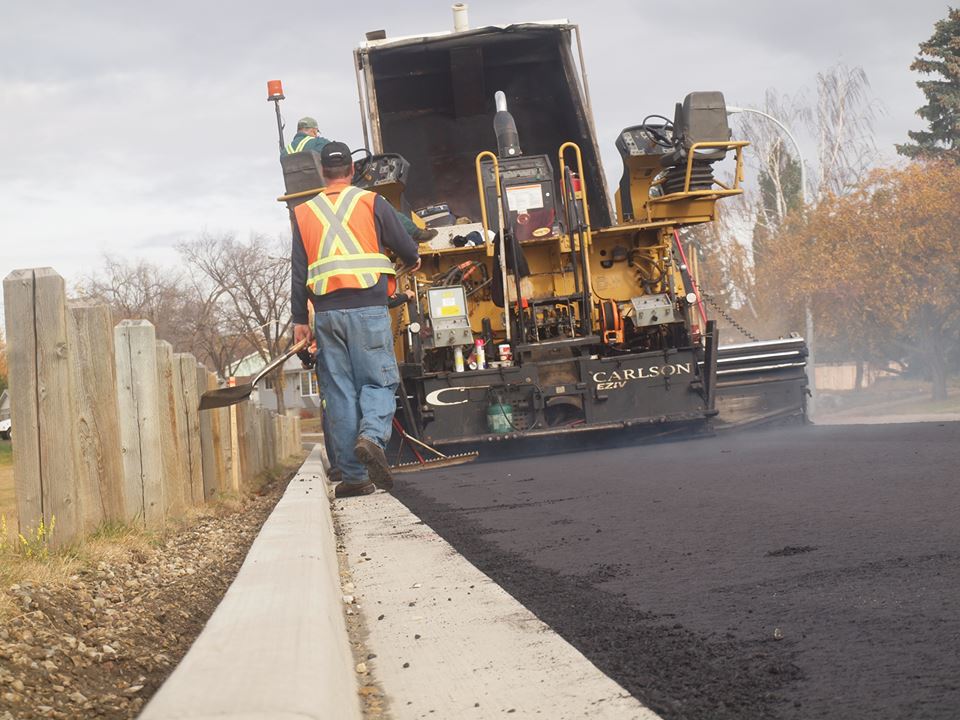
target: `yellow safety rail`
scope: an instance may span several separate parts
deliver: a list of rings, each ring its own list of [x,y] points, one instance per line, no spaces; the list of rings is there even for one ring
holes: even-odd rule
[[[589,242],[590,226],[589,208],[587,200],[586,185],[583,172],[582,153],[578,145],[571,141],[561,144],[558,154],[562,197],[566,205],[566,194],[565,171],[566,166],[565,153],[570,148],[574,149],[577,163],[577,175],[580,181],[580,198],[574,198],[574,200],[581,199],[583,203],[584,218],[587,239]]]
[[[686,165],[684,187],[682,191],[659,197],[650,198],[650,202],[669,202],[692,197],[737,195],[743,193],[740,184],[744,180],[742,149],[750,144],[748,141],[705,141],[693,144],[689,150]],[[695,190],[691,191],[690,186],[695,155],[698,149],[708,149],[710,148],[722,148],[726,150],[735,149],[735,170],[733,187],[728,187],[716,180],[713,181],[722,189]]]
[[[489,239],[489,224],[482,175],[481,161],[485,158],[489,158],[493,164],[494,182],[496,189],[499,228],[503,229],[504,221],[502,213],[502,200],[498,159],[495,153],[488,151],[482,151],[475,158],[476,177],[477,179],[485,244],[488,249],[488,256],[493,256],[493,246]]]

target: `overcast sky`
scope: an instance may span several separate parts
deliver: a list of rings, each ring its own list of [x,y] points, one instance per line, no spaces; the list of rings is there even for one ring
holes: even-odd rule
[[[3,0],[0,44],[0,278],[15,268],[51,265],[71,281],[99,266],[104,252],[165,263],[176,260],[171,245],[205,230],[278,235],[287,232],[287,215],[275,198],[282,189],[273,106],[265,101],[267,79],[283,79],[288,136],[299,115],[315,115],[325,136],[362,145],[351,52],[367,30],[382,28],[391,36],[446,30],[452,27],[450,2],[265,3],[248,0],[135,2]],[[613,141],[618,131],[652,112],[670,114],[673,104],[691,90],[723,89],[730,104],[758,105],[769,87],[786,94],[813,93],[816,74],[839,61],[866,69],[872,92],[886,110],[876,123],[877,143],[888,161],[897,159],[891,146],[922,125],[913,113],[924,101],[907,66],[948,6],[935,0],[859,1],[688,0],[684,2],[475,0],[469,4],[471,26],[566,17],[581,25],[597,128],[608,176],[620,175]],[[804,155],[816,156],[812,143]]]

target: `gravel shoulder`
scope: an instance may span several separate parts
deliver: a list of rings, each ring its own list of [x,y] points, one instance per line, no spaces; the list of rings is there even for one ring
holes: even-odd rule
[[[84,543],[70,555],[52,557],[20,572],[31,578],[0,588],[0,720],[55,718],[133,719],[182,658],[231,583],[259,529],[279,499],[293,471],[288,469],[276,480],[251,493],[204,509],[201,513],[157,537],[129,531],[107,533]],[[0,577],[8,577],[12,568],[0,568]]]

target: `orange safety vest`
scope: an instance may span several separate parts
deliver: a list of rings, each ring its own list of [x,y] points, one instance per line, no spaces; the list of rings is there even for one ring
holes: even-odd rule
[[[306,285],[316,295],[324,295],[342,289],[367,289],[376,285],[381,274],[389,274],[388,294],[395,292],[395,269],[389,258],[380,251],[374,216],[376,194],[348,184],[331,200],[325,190],[309,201],[298,206],[294,209],[297,224],[306,253],[308,266]]]

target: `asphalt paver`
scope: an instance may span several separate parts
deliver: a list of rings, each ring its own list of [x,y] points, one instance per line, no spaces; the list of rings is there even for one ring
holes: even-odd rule
[[[637,698],[667,719],[772,718],[955,718],[960,716],[960,422],[876,426],[796,427],[674,442],[495,461],[495,445],[482,452],[486,462],[404,476],[394,493],[429,526]]]

